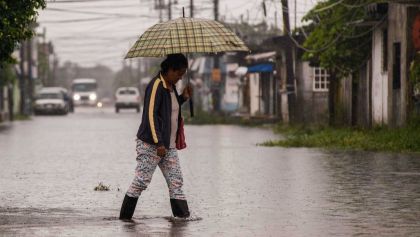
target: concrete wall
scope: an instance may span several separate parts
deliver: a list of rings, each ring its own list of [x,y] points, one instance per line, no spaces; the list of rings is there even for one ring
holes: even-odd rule
[[[14,95],[9,95],[8,91],[9,92],[7,87],[5,85],[4,87],[0,87],[1,92],[0,94],[2,97],[0,100],[1,105],[0,106],[0,122],[3,122],[9,120],[10,112],[9,103],[8,105],[9,96],[13,96]]]
[[[259,75],[260,77],[259,73],[250,73],[249,76],[249,85],[250,105],[250,115],[253,116],[257,115],[261,109],[259,104],[260,102],[259,97],[260,99],[260,94],[259,79],[260,81]]]
[[[388,22],[388,50],[389,54],[388,69],[388,94],[390,95],[387,100],[389,124],[392,126],[401,126],[407,121],[407,106],[408,76],[407,51],[407,32],[408,28],[407,19],[407,6],[403,4],[389,3]],[[394,43],[401,43],[401,71],[400,75],[401,79],[401,88],[393,88],[393,76],[394,72],[393,63],[395,58],[394,47]]]
[[[297,106],[298,116],[299,122],[306,123],[323,124],[328,122],[328,92],[314,92],[313,89],[314,72],[312,67],[310,67],[308,62],[298,62],[296,65],[297,93]]]
[[[356,103],[357,111],[356,124],[363,127],[369,127],[371,124],[371,109],[370,102],[371,94],[370,66],[370,60],[365,66],[361,68],[358,74],[358,78],[354,78],[354,80],[358,80],[357,83],[357,98]]]
[[[353,78],[350,76],[347,77],[339,79],[338,88],[338,93],[337,97],[338,99],[336,107],[337,113],[337,122],[339,122],[339,124],[346,125],[351,125],[352,123],[352,112],[353,108],[352,101],[353,91],[352,93],[353,87],[352,89]]]
[[[382,25],[382,26],[375,29],[373,33],[372,46],[372,119],[373,125],[383,125],[388,124],[388,98],[389,94],[388,85],[388,71],[383,69],[382,62],[383,64],[383,31],[386,27],[386,25]],[[388,45],[384,46],[388,48]]]

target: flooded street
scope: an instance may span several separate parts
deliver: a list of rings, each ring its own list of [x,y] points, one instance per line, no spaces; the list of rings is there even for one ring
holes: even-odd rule
[[[156,170],[149,188],[140,197],[134,217],[134,222],[123,222],[117,219],[125,192],[132,180],[136,163],[135,137],[141,116],[133,111],[124,111],[116,115],[111,108],[97,109],[82,108],[67,116],[38,116],[29,121],[18,121],[0,126],[0,236],[243,236],[420,236],[420,155],[407,155],[358,152],[329,152],[313,149],[295,149],[260,147],[255,144],[271,139],[279,138],[269,130],[234,126],[185,126],[188,148],[179,152],[184,178],[184,188],[194,220],[185,222],[172,220],[167,186],[160,170]],[[100,181],[110,186],[110,191],[104,192],[93,191]]]

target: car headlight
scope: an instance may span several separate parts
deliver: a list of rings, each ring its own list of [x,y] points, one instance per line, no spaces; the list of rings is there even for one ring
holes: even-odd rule
[[[97,95],[95,94],[90,94],[89,97],[90,100],[96,100],[97,99]]]
[[[73,99],[76,100],[80,100],[81,96],[80,98],[80,95],[76,94],[74,96],[73,94]]]

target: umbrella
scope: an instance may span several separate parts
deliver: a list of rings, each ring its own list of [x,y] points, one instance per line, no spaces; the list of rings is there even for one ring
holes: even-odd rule
[[[220,23],[213,20],[181,17],[176,19],[154,25],[144,32],[130,49],[125,58],[146,57],[162,57],[169,54],[180,53],[218,53],[232,51],[250,51],[242,40]],[[193,116],[192,108],[191,99],[190,104],[191,113]]]
[[[169,54],[180,53],[217,53],[231,51],[249,51],[242,40],[238,38],[235,34],[220,23],[213,20],[193,18],[186,18],[182,17],[177,19],[168,21],[163,23],[159,23],[146,30],[127,53],[126,58],[143,57],[162,57]]]

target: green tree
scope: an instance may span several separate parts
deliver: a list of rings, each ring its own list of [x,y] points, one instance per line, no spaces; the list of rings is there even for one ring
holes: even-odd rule
[[[13,66],[12,64],[4,63],[0,63],[0,88],[5,85],[9,83],[14,83],[16,79],[16,75],[13,70]]]
[[[335,124],[337,94],[338,86],[337,79],[358,71],[361,67],[365,65],[371,54],[371,47],[372,31],[376,25],[365,24],[373,16],[367,15],[366,6],[372,3],[381,2],[380,0],[326,0],[319,3],[304,16],[303,21],[309,22],[312,30],[304,44],[305,51],[304,58],[308,60],[319,62],[320,66],[329,70],[330,74],[329,105],[329,119],[331,125]],[[384,16],[380,21],[385,19]]]
[[[304,56],[307,59],[317,60],[322,67],[336,71],[339,76],[344,76],[358,70],[367,60],[370,54],[373,25],[363,24],[372,17],[368,15],[365,7],[369,4],[380,1],[378,0],[328,0],[319,3],[304,16],[303,20],[311,23],[313,29],[303,45],[308,49]]]
[[[15,62],[11,55],[19,42],[32,37],[34,33],[32,27],[36,20],[38,14],[37,10],[46,7],[45,0],[0,0],[0,62],[6,62],[11,63]]]

